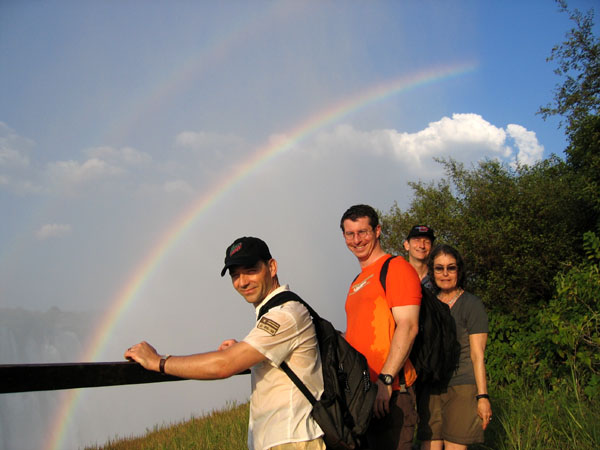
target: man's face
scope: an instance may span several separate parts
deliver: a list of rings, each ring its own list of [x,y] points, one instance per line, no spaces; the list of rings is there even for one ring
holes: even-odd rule
[[[259,261],[256,265],[251,267],[239,266],[230,267],[229,271],[232,281],[233,287],[245,298],[247,302],[257,306],[269,293],[275,289],[276,285],[274,278],[276,274],[276,262],[272,258],[269,262]]]
[[[419,237],[414,237],[409,239],[404,242],[404,249],[408,252],[410,260],[415,260],[425,263],[431,251],[432,243],[428,237],[421,236]]]
[[[346,244],[349,249],[360,261],[367,260],[376,248],[381,231],[381,227],[378,225],[374,230],[371,225],[368,217],[362,217],[354,221],[347,219],[343,222],[344,229],[343,233]]]

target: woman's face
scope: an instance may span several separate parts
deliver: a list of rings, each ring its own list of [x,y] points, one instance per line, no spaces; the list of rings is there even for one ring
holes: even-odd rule
[[[449,291],[454,289],[457,287],[458,273],[458,269],[456,259],[450,255],[441,253],[436,256],[433,262],[433,268],[435,284],[443,291]]]

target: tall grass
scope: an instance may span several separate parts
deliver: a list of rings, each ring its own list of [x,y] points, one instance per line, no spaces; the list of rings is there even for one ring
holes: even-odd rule
[[[245,403],[240,405],[232,402],[223,409],[201,417],[194,417],[188,421],[160,427],[155,426],[152,430],[148,430],[144,437],[133,437],[111,440],[103,446],[88,447],[87,450],[147,450],[213,449],[218,450],[242,450],[247,449],[247,439],[249,404]]]
[[[600,407],[596,402],[583,399],[570,390],[549,391],[542,389],[527,390],[521,387],[517,388],[506,387],[491,389],[494,416],[486,432],[486,444],[472,447],[478,450],[490,449],[499,450],[537,450],[560,449],[595,450],[600,449]]]
[[[583,399],[572,390],[561,390],[549,391],[541,389],[528,389],[521,387],[490,387],[494,415],[493,420],[486,431],[485,444],[471,446],[470,450],[537,450],[560,449],[595,450],[600,449],[600,405],[596,402]],[[247,449],[248,403],[239,405],[234,403],[212,414],[169,426],[157,427],[149,431],[142,437],[113,440],[101,447],[89,447],[89,450],[194,449],[238,450]]]

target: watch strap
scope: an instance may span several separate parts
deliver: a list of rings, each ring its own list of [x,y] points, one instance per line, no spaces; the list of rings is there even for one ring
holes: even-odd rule
[[[380,373],[378,376],[378,379],[382,381],[385,385],[392,385],[394,379],[393,375]]]
[[[167,355],[161,357],[159,365],[159,372],[163,374],[165,373],[165,365],[166,361],[172,356],[167,354]]]

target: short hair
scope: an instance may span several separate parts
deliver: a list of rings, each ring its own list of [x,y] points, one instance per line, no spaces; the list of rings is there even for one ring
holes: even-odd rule
[[[466,274],[464,261],[458,250],[451,246],[446,244],[438,244],[431,252],[429,256],[428,267],[428,273],[431,280],[435,285],[435,280],[433,268],[435,258],[441,254],[452,256],[456,260],[457,268],[457,287],[464,289]]]
[[[378,226],[379,222],[379,218],[377,212],[370,205],[359,204],[349,207],[343,215],[340,222],[340,227],[344,232],[344,221],[348,219],[354,222],[363,217],[368,217],[370,226],[374,229]]]

